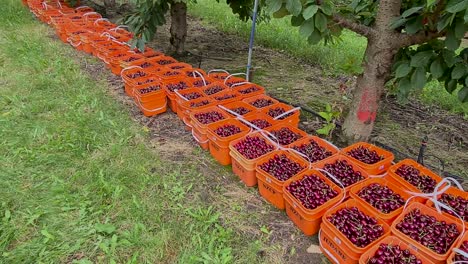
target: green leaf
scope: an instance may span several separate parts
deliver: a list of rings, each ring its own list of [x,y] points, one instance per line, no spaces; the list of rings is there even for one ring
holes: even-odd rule
[[[426,3],[426,7],[431,7],[433,5],[435,5],[433,4],[437,1],[435,0],[427,0]]]
[[[468,86],[467,86],[463,87],[463,88],[459,90],[458,95],[459,100],[463,103],[467,103],[468,101]]]
[[[460,19],[455,21],[455,25],[453,31],[454,29],[454,36],[458,39],[459,39],[463,38],[466,32],[466,26],[463,20]]]
[[[454,80],[453,79],[449,80],[449,81],[445,83],[445,87],[448,92],[451,93],[456,89],[457,85],[457,80]]]
[[[308,38],[308,43],[313,45],[319,43],[322,37],[319,31],[318,30],[314,30],[310,36]]]
[[[410,73],[411,69],[412,69],[408,63],[401,63],[403,64],[399,65],[395,72],[396,79],[397,78],[401,78],[406,76]]]
[[[311,35],[314,30],[314,19],[309,19],[302,24],[299,29],[300,34],[307,38]]]
[[[359,4],[361,0],[353,0],[350,5],[350,7],[353,9],[351,10],[355,10]]]
[[[456,38],[452,30],[448,31],[445,40],[445,44],[447,48],[448,49],[453,51],[457,50],[461,43],[461,40]]]
[[[444,30],[453,20],[454,19],[454,15],[451,15],[447,14],[443,16],[441,20],[440,18],[439,21],[437,23],[437,28],[438,32],[440,32]]]
[[[468,75],[465,79],[465,86],[468,86]]]
[[[408,95],[411,90],[411,82],[409,78],[406,77],[401,79],[400,80],[398,83],[399,93],[403,95],[405,98]]]
[[[114,225],[110,224],[103,224],[99,223],[95,225],[95,227],[96,231],[101,233],[112,234],[116,229],[116,227]]]
[[[266,0],[267,10],[268,11],[271,13],[277,12],[282,6],[282,0]]]
[[[328,1],[323,1],[321,5],[320,4],[320,9],[321,9],[323,13],[329,16],[331,16],[333,12],[333,6],[329,4],[331,3]]]
[[[284,7],[281,8],[277,11],[273,13],[273,17],[276,18],[281,18],[286,16],[290,14],[289,13],[288,10]]]
[[[426,67],[433,54],[433,52],[431,51],[421,51],[423,52],[419,52],[412,57],[411,56],[411,60],[410,65],[413,67]]]
[[[452,13],[456,13],[467,9],[468,7],[468,0],[451,0],[447,3],[446,10],[447,12]]]
[[[440,57],[432,62],[430,67],[430,71],[433,77],[436,79],[441,78],[444,72],[444,71]]]
[[[140,40],[139,38],[136,44],[136,47],[142,52],[144,51],[145,47],[145,42],[144,40],[140,38]]]
[[[317,12],[318,10],[318,6],[316,5],[313,5],[309,6],[304,10],[302,14],[305,20],[309,20],[308,19],[313,17]]]
[[[401,17],[406,18],[410,16],[423,9],[423,7],[413,7],[407,10],[402,13]]]
[[[423,24],[422,22],[423,18],[422,16],[419,16],[409,19],[405,26],[405,29],[408,34],[412,35],[416,33],[423,28]]]
[[[292,16],[291,19],[291,25],[295,27],[301,26],[304,21],[305,21],[303,17],[299,15],[300,16]]]
[[[302,5],[300,0],[286,0],[286,8],[292,15],[296,16],[300,14],[302,10]]]
[[[403,18],[399,18],[390,23],[390,25],[389,25],[391,29],[396,29],[400,27],[406,23],[407,21],[407,19]]]
[[[316,130],[317,133],[321,135],[329,135],[330,132],[334,129],[336,125],[334,123],[330,123],[325,125],[321,128]]]
[[[451,78],[457,80],[464,76],[466,72],[466,66],[463,64],[459,63],[453,68],[451,74]]]
[[[331,112],[332,110],[332,108],[330,104],[328,103],[327,103],[325,108],[326,110],[326,112]]]
[[[452,67],[455,63],[455,53],[453,51],[447,50],[442,50],[442,53],[441,53],[444,60],[448,67]]]
[[[318,113],[325,121],[330,122],[331,122],[332,118],[332,114],[328,112],[320,112]]]
[[[411,86],[417,89],[423,89],[427,82],[426,73],[426,71],[424,67],[418,67],[413,73],[411,77]]]
[[[321,13],[317,13],[315,16],[315,26],[320,32],[324,32],[327,27],[327,20],[326,16]]]

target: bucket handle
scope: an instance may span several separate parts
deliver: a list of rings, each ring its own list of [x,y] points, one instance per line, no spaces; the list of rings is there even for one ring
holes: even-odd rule
[[[133,68],[137,68],[144,69],[142,67],[138,66],[131,66],[127,67],[121,70],[120,74],[121,74],[122,77],[124,72]]]
[[[127,28],[128,30],[129,26],[125,25],[120,25],[114,28],[108,30],[110,31],[114,31],[115,33],[118,29],[123,28]]]
[[[145,111],[150,112],[156,112],[166,107],[167,105],[167,98],[163,106],[153,109],[148,109],[143,106],[139,96],[135,96],[136,100],[135,101],[138,106]]]
[[[339,264],[340,262],[334,257],[332,253],[323,247],[320,239],[321,237],[321,228],[319,231],[318,237],[319,237],[318,241],[319,239],[319,244],[321,249],[326,252],[328,257],[333,258],[331,259],[335,262],[333,263]]]
[[[227,71],[223,69],[213,69],[209,71],[208,71],[207,75],[208,74],[216,72],[223,72],[228,74],[229,75],[231,74]]]
[[[282,114],[279,115],[272,119],[277,120],[282,117],[292,112],[293,112],[297,111],[301,109],[300,107],[296,107],[292,109],[287,111]]]
[[[194,129],[192,127],[192,132],[191,132],[194,139],[200,144],[204,144],[210,141],[209,140],[208,138],[206,141],[201,141],[196,137],[194,133]]]
[[[242,116],[235,112],[229,109],[222,105],[218,105],[218,107],[234,115],[239,120],[247,124],[252,128],[253,128],[258,131],[268,140],[273,143],[276,147],[276,149],[280,148],[281,147],[279,141],[276,136],[275,136],[271,133],[258,127],[244,119]],[[252,129],[249,133],[249,134],[254,132]],[[272,138],[275,140],[274,142],[272,139]]]
[[[248,84],[253,84],[251,82],[245,81],[247,82],[242,82],[233,84],[229,87],[231,88],[235,88],[234,87],[243,85]]]
[[[94,25],[98,25],[96,24],[100,21],[104,21],[111,22],[106,18],[102,18],[102,17],[94,21]]]
[[[76,44],[74,44],[72,40],[69,38],[67,38],[67,42],[72,46],[76,48],[77,47],[80,45],[81,45],[81,41]]]
[[[235,76],[243,75],[246,76],[246,73],[234,73],[229,75],[225,78],[224,83],[226,85],[227,80],[232,77]]]
[[[195,70],[192,72],[195,73],[202,79],[204,85],[202,86],[207,86],[207,83],[204,77],[199,71]],[[193,76],[194,78],[196,77],[194,76]]]

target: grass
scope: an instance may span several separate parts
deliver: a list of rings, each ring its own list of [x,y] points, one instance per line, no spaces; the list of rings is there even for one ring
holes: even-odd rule
[[[290,25],[290,16],[279,19],[272,18],[270,22],[266,23],[260,23],[257,27],[255,38],[255,42],[267,47],[286,52],[296,57],[304,60],[310,63],[321,66],[327,74],[333,75],[340,74],[356,74],[362,71],[361,64],[366,45],[366,39],[350,31],[344,30],[340,42],[335,44],[326,46],[322,43],[315,45],[310,45],[305,38],[300,35],[298,29]],[[228,5],[223,0],[218,4],[210,0],[197,0],[197,4],[191,4],[189,10],[192,15],[202,18],[208,25],[213,25],[220,30],[230,33],[234,33],[239,35],[246,39],[250,37],[251,21],[245,22],[238,19],[232,12]],[[427,104],[433,105],[437,105],[451,112],[468,116],[468,104],[461,103],[457,98],[456,92],[453,94],[449,94],[440,83],[432,82],[426,86],[419,98]]]
[[[219,222],[219,212],[201,201],[193,192],[194,184],[207,184],[194,166],[165,160],[147,146],[147,132],[131,118],[130,114],[106,93],[107,83],[92,81],[71,58],[72,49],[49,37],[50,29],[31,18],[30,13],[17,0],[6,0],[0,7],[0,69],[0,211],[0,263],[251,263],[258,262],[255,254],[260,242],[247,240]]]

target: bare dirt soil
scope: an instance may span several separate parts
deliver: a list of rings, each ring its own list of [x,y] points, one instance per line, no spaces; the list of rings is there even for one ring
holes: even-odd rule
[[[284,212],[277,210],[262,199],[255,188],[246,188],[230,170],[217,164],[210,155],[199,148],[176,115],[170,112],[151,118],[144,117],[132,101],[125,95],[120,78],[113,75],[99,62],[80,52],[76,58],[85,70],[96,80],[107,79],[111,94],[129,110],[136,121],[148,128],[151,134],[151,144],[163,159],[193,164],[210,185],[194,187],[194,193],[221,212],[222,223],[251,241],[259,239],[265,242],[265,247],[256,253],[267,263],[326,263],[325,259],[319,250],[317,237],[306,237],[293,225]],[[398,105],[393,98],[386,98],[380,112],[380,118],[374,133],[377,140],[416,158],[421,139],[427,134],[429,138],[428,154],[438,156],[446,162],[446,170],[468,178],[465,168],[468,163],[468,123],[460,116],[456,116],[437,108],[424,106],[416,102],[404,106]],[[331,102],[336,108],[344,110],[348,101],[342,98],[349,95],[354,79],[348,76],[329,77],[324,75],[320,67],[306,64],[281,52],[257,46],[254,51],[255,73],[255,81],[265,87],[270,95],[307,106],[318,111],[324,108],[324,102]],[[192,55],[177,59],[206,70],[223,68],[231,72],[244,72],[247,55],[247,40],[218,31],[195,18],[189,18],[189,33],[186,43],[188,51],[203,57]],[[169,54],[169,27],[160,28],[155,40],[150,46]],[[320,126],[320,120],[311,116],[306,116],[300,126],[310,133]],[[428,159],[437,167],[436,159]],[[261,231],[261,227],[265,227],[269,234]]]

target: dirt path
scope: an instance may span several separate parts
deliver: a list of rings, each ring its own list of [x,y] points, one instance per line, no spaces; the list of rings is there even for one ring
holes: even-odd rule
[[[277,210],[264,201],[259,195],[256,188],[246,188],[231,171],[229,167],[220,166],[205,152],[201,151],[176,115],[170,112],[153,118],[143,117],[135,105],[123,92],[123,85],[119,78],[113,75],[99,62],[81,53],[76,58],[95,80],[108,79],[113,96],[129,109],[136,120],[149,129],[151,134],[151,145],[165,159],[195,164],[202,177],[207,178],[210,186],[199,186],[194,189],[194,195],[199,195],[206,203],[214,206],[221,215],[223,223],[250,241],[261,240],[265,244],[257,253],[267,263],[320,263],[326,261],[318,249],[316,236],[310,238],[303,236],[287,217],[285,213]],[[468,163],[467,146],[467,122],[460,117],[451,115],[444,111],[433,107],[424,107],[416,103],[403,107],[397,106],[392,99],[386,99],[374,137],[380,141],[414,156],[418,151],[420,140],[427,133],[430,138],[428,153],[435,154],[448,162],[450,170],[468,177],[464,169]],[[283,53],[261,47],[256,47],[254,61],[256,62],[255,81],[265,86],[270,94],[283,99],[292,100],[318,110],[323,109],[323,102],[331,102],[338,108],[344,108],[346,102],[342,99],[344,95],[348,95],[354,79],[346,76],[330,77],[324,76],[320,68],[306,64]],[[197,19],[190,18],[190,31],[187,41],[187,49],[193,53],[202,55],[201,66],[204,70],[222,68],[232,72],[244,72],[247,50],[247,41],[236,36],[226,34],[204,24]],[[167,53],[169,49],[168,27],[159,30],[155,42],[150,45]],[[300,125],[310,133],[321,123],[313,118],[308,118]],[[194,56],[179,59],[198,67],[200,61],[199,57]]]

